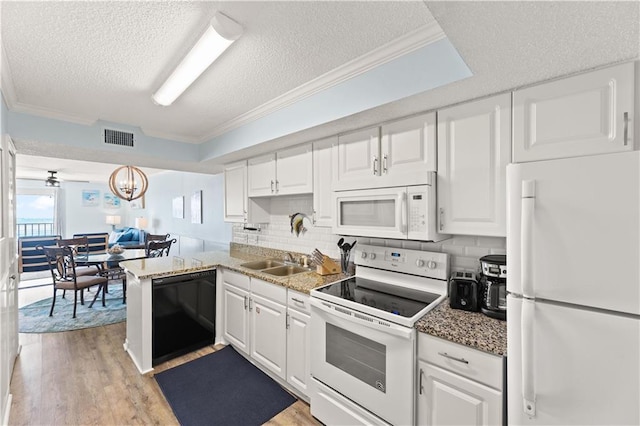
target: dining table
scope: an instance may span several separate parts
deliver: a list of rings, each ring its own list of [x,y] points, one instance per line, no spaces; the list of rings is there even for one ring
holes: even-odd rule
[[[146,249],[127,249],[122,252],[117,254],[103,253],[76,253],[74,256],[74,262],[79,266],[97,266],[101,275],[105,276],[109,279],[118,278],[122,279],[123,285],[123,303],[126,303],[126,276],[118,263],[129,260],[142,259],[147,257]],[[97,298],[102,290],[102,298],[103,306],[105,303],[105,295],[108,291],[108,280],[106,284],[100,286],[93,300],[89,306],[91,309]]]

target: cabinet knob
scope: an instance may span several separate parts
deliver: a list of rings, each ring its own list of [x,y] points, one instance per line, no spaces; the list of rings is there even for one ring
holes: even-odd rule
[[[424,260],[420,259],[416,260],[416,266],[421,267],[423,267],[425,264]]]
[[[430,269],[435,269],[437,265],[435,261],[431,260],[427,262],[427,268]]]
[[[367,253],[363,251],[361,255],[362,258],[365,259],[367,258]]]

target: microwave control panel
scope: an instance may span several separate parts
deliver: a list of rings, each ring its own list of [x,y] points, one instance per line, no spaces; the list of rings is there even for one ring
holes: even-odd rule
[[[426,199],[427,195],[426,191],[410,191],[407,195],[408,201],[408,231],[411,233],[425,233],[427,229],[427,209],[428,203]]]

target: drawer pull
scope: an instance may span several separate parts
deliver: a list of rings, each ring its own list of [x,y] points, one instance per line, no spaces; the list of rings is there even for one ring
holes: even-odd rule
[[[465,360],[464,358],[460,358],[456,357],[450,355],[445,352],[438,352],[439,355],[452,360],[466,364],[469,364],[469,361]]]
[[[303,305],[305,304],[303,300],[298,299],[294,297],[292,297],[292,299],[293,301]]]

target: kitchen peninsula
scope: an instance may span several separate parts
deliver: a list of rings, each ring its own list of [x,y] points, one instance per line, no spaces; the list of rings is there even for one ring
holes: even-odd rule
[[[153,371],[153,326],[153,308],[152,304],[154,281],[174,277],[187,276],[221,268],[232,271],[301,293],[308,294],[312,289],[346,277],[345,273],[321,276],[311,270],[293,275],[279,277],[241,266],[248,262],[270,259],[283,259],[284,255],[282,251],[253,246],[231,243],[230,250],[224,250],[196,253],[183,259],[176,256],[135,260],[121,263],[127,274],[127,335],[124,346],[140,372],[144,374]],[[223,334],[222,313],[218,308],[214,322],[216,341],[220,341]],[[215,288],[215,301],[222,300],[222,285],[218,284]],[[220,273],[216,279],[220,284]]]

